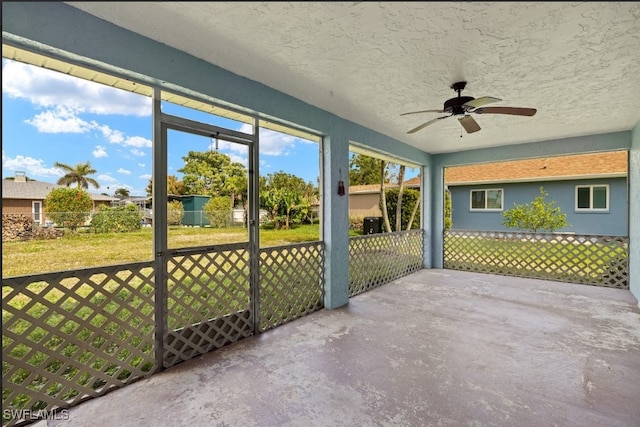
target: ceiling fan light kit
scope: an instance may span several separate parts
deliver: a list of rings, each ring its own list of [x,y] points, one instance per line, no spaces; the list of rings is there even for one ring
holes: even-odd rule
[[[467,82],[463,81],[454,83],[450,88],[458,93],[458,96],[445,101],[444,106],[442,110],[423,110],[410,112],[401,114],[401,116],[414,114],[427,113],[449,113],[449,116],[442,116],[428,121],[415,128],[408,131],[407,134],[412,134],[440,120],[454,116],[459,116],[458,120],[467,133],[478,132],[481,128],[475,120],[470,114],[500,114],[524,116],[533,116],[538,111],[532,108],[512,107],[485,107],[485,105],[502,101],[502,99],[488,96],[477,98],[461,95],[462,90],[466,87]]]

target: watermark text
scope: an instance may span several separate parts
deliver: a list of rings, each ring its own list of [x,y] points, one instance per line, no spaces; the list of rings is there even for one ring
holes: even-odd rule
[[[5,409],[3,412],[3,418],[30,420],[69,420],[69,409],[53,410],[42,410],[20,409]]]

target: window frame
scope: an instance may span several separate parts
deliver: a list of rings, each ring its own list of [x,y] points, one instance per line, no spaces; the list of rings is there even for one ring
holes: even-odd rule
[[[32,200],[32,210],[31,214],[34,225],[35,225],[39,226],[43,224],[43,214],[42,210],[43,206],[43,201],[39,200]],[[37,210],[36,208],[37,205]]]
[[[479,188],[477,189],[470,189],[469,198],[469,207],[471,212],[502,212],[504,209],[504,188]],[[500,208],[488,208],[487,205],[488,199],[487,195],[489,191],[500,191]],[[473,192],[485,192],[484,201],[484,208],[473,208]]]
[[[575,197],[574,208],[576,213],[583,212],[601,212],[605,213],[610,211],[610,184],[579,184],[575,186]],[[594,198],[594,188],[598,188],[603,186],[606,190],[606,195],[605,200],[606,208],[593,208]],[[589,191],[589,208],[582,208],[578,206],[578,197],[579,189],[583,189],[588,187]]]

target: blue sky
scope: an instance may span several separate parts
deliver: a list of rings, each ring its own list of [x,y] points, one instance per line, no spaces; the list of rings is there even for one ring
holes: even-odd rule
[[[24,171],[29,178],[55,183],[63,173],[53,165],[56,161],[72,165],[89,161],[97,173],[91,176],[101,184],[99,189],[89,188],[91,192],[112,194],[117,188],[127,188],[132,196],[144,196],[152,171],[152,132],[151,99],[146,97],[45,69],[9,60],[2,60],[2,178],[14,176],[16,171]],[[281,170],[317,184],[319,169],[319,143],[263,129],[260,133],[260,174],[265,175]],[[182,158],[189,150],[202,151],[215,148],[213,140],[170,133],[168,145],[169,174],[183,178],[178,171],[184,164]],[[251,132],[251,126],[214,116],[172,105],[163,103],[162,111],[236,130]],[[246,166],[247,160],[247,147],[220,141],[217,149]]]

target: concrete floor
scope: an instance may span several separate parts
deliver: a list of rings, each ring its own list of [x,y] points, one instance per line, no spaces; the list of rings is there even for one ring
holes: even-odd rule
[[[192,360],[71,409],[69,421],[49,421],[48,426],[244,426],[599,426],[640,426],[640,309],[629,291],[446,270],[424,270],[353,298],[348,306],[333,311],[323,310],[268,332]]]

